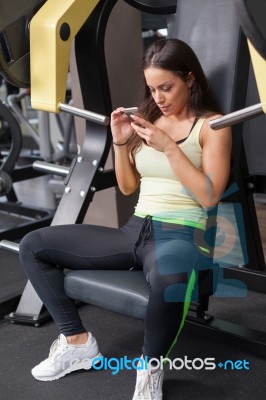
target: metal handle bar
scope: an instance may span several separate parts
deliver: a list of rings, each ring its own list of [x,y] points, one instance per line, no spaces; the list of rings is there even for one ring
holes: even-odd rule
[[[104,125],[108,125],[110,121],[110,118],[106,116],[86,110],[83,110],[69,105],[64,103],[60,103],[58,108],[62,111],[69,113],[76,116],[84,118],[96,123]]]
[[[6,240],[2,240],[1,242],[0,240],[0,249],[5,250],[7,250],[14,253],[19,253],[19,244],[17,243]]]
[[[56,175],[63,176],[63,177],[67,176],[69,172],[69,168],[67,167],[41,161],[35,161],[33,164],[33,168],[38,171],[45,172]]]
[[[228,114],[219,118],[211,120],[209,123],[210,127],[215,130],[221,129],[225,127],[229,126],[242,122],[260,115],[264,113],[262,105],[262,103],[258,103],[258,104],[250,106],[245,108]]]

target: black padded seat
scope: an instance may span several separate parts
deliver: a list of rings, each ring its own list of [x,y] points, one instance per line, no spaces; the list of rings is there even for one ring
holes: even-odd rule
[[[149,295],[149,289],[146,281],[143,272],[138,270],[78,270],[67,272],[65,280],[65,292],[70,298],[117,312],[126,315],[142,319],[144,319]],[[219,271],[219,266],[215,263],[212,268],[208,270],[204,270],[199,273],[199,297],[203,297],[212,295],[216,291]]]
[[[148,301],[149,293],[148,286],[142,271],[118,270],[107,271],[97,270],[87,270],[83,271],[80,270],[68,272],[65,281],[65,289],[66,293],[70,298],[101,307],[123,314],[142,319],[144,318]]]

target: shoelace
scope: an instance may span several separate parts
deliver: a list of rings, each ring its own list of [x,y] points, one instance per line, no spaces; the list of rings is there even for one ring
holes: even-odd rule
[[[54,354],[57,349],[59,345],[59,339],[55,339],[50,348],[49,354],[48,358],[49,358]]]
[[[50,350],[48,358],[51,358],[54,354],[60,345],[59,339],[56,339],[52,344],[50,348]]]
[[[56,339],[52,344],[50,348],[48,359],[47,361],[51,364],[49,365],[53,365],[54,361],[55,361],[54,357],[59,355],[57,353],[57,355],[55,354],[58,349],[59,349],[60,345],[59,339]],[[61,353],[65,351],[66,349],[66,347],[63,347],[61,351]]]
[[[136,388],[137,392],[137,399],[143,399],[143,395],[145,395],[145,392],[148,384],[149,387],[150,376],[150,372],[148,371],[142,374],[145,375],[142,378],[138,383]],[[148,398],[146,399],[148,400]]]
[[[161,371],[160,371],[153,373],[151,378],[150,381],[151,384],[150,387],[152,395],[153,396],[157,393],[161,385],[162,375]]]
[[[143,379],[140,380],[138,387],[137,385],[137,399],[143,399],[143,395],[144,397],[148,385],[148,393],[150,393],[151,397],[145,397],[145,399],[155,399],[155,395],[157,395],[157,393],[161,385],[162,375],[161,371],[154,372],[148,371],[146,371],[145,376],[144,374]]]

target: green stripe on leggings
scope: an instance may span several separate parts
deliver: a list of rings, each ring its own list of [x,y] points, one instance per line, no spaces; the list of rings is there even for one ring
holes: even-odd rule
[[[161,222],[174,224],[188,226],[204,230],[206,229],[206,224],[196,222],[184,219],[180,219],[170,218],[170,219],[162,217],[151,216],[153,221],[157,221]],[[141,218],[145,218],[146,216],[146,215],[136,212],[135,211],[134,215]]]
[[[172,344],[165,357],[165,358],[169,358],[168,357],[173,348],[176,343],[178,337],[184,325],[186,317],[187,316],[191,300],[192,295],[194,288],[196,280],[196,275],[195,270],[192,270],[192,271],[188,284],[184,301],[184,305],[183,314],[182,320],[178,331],[176,336]]]

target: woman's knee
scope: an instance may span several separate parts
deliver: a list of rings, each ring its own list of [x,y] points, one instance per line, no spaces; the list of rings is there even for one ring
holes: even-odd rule
[[[193,243],[187,241],[181,240],[176,241],[172,241],[161,247],[157,251],[157,264],[158,274],[162,276],[169,275],[181,274],[186,273],[191,273],[192,270],[197,268],[198,262],[199,264],[200,255],[198,251],[195,247]]]
[[[152,293],[162,299],[167,303],[184,301],[187,295],[188,291],[191,292],[195,284],[197,267],[199,262],[200,256],[193,243],[185,241],[173,241],[165,246],[158,248],[157,255],[157,259],[155,265],[149,270],[148,278],[151,290]]]
[[[22,261],[30,256],[34,254],[38,251],[43,247],[41,236],[39,232],[39,230],[35,230],[28,233],[24,236],[20,242],[19,247],[19,254],[20,258]]]

